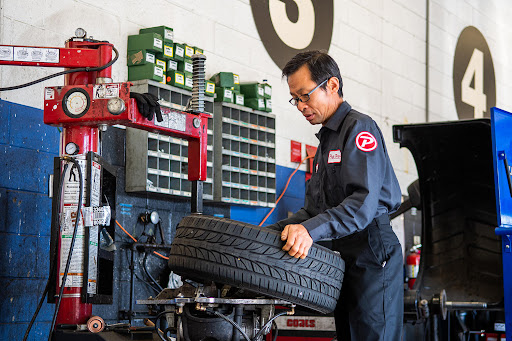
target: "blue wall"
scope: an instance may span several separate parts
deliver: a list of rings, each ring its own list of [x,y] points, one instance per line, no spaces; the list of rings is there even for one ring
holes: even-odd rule
[[[57,129],[43,124],[43,114],[42,110],[0,100],[0,254],[0,284],[2,288],[0,299],[0,340],[16,340],[21,339],[36,307],[47,280],[49,265],[49,244],[51,213],[51,200],[48,196],[48,177],[53,171],[53,158],[58,155],[59,134]],[[53,306],[45,303],[38,319],[33,328],[30,339],[35,340],[44,339],[47,335]]]
[[[292,178],[286,192],[274,211],[265,222],[263,226],[271,224],[288,217],[288,212],[294,213],[303,207],[305,190],[305,171],[297,171]],[[238,205],[231,206],[231,219],[237,220],[257,225],[259,225],[263,218],[267,215],[271,208],[254,207]],[[290,175],[295,170],[290,168],[276,165],[276,199],[280,196]]]

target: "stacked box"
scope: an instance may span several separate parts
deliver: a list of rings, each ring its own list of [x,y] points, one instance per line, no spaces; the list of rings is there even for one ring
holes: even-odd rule
[[[244,106],[245,105],[244,100],[244,95],[242,94],[238,91],[234,90],[234,103],[238,105]]]
[[[178,62],[174,60],[168,60],[167,65],[167,71],[172,71],[170,70],[178,71]]]
[[[198,47],[194,47],[194,53],[197,54],[204,54],[204,50]]]
[[[234,78],[233,73],[229,72],[219,72],[209,79],[215,83],[217,87],[230,88],[234,87]]]
[[[142,50],[147,50],[151,51],[155,53],[159,53],[163,51],[163,41],[161,35],[154,33],[147,33],[143,34],[137,35],[132,35],[128,36],[128,44],[127,51]]]
[[[265,100],[262,98],[246,98],[245,101],[245,106],[249,107],[256,110],[265,111],[266,107],[265,106]]]
[[[205,95],[208,96],[213,97],[215,94],[215,84],[211,81],[205,80]]]
[[[146,64],[151,63],[149,64],[154,64],[155,62],[155,53],[151,51],[147,50],[131,50],[133,51],[128,51],[127,56],[127,65],[129,66]]]
[[[265,101],[265,111],[267,112],[271,112],[272,110],[272,105],[271,100],[270,98],[266,98]]]
[[[192,90],[193,86],[193,79],[192,74],[187,72],[186,74],[185,72],[185,84],[184,88],[188,90]]]
[[[272,95],[272,86],[267,83],[263,83],[262,85],[264,89],[264,96],[266,99],[270,99]]]
[[[154,27],[141,29],[139,31],[140,34],[152,33],[156,33],[160,35],[164,41],[164,44],[171,45],[173,44],[174,37],[174,33],[172,28],[164,26],[156,26],[158,27]]]
[[[192,74],[193,70],[193,64],[192,59],[186,58],[182,61],[178,62],[178,69],[179,71],[188,73]]]
[[[185,58],[189,58],[191,59],[195,52],[195,48],[187,44],[184,44],[185,53],[184,56]]]
[[[185,56],[185,48],[183,44],[175,43],[174,44],[174,60],[179,61],[183,61]]]
[[[164,73],[163,68],[154,64],[149,63],[141,65],[133,66],[128,67],[128,81],[131,81],[147,79],[156,80],[154,81],[162,82],[164,78]]]
[[[252,82],[254,83],[244,83],[240,84],[240,92],[245,95],[245,99],[252,98],[263,98],[264,96],[264,88],[258,83]]]
[[[239,92],[240,92],[240,79],[238,74],[233,74],[234,86],[233,84],[234,90],[235,90]]]
[[[217,96],[216,95],[215,101],[218,102],[222,102],[233,103],[234,98],[233,97],[233,92],[234,91],[229,88],[221,87],[216,87],[215,92]]]
[[[166,75],[166,62],[164,60],[156,59],[156,65],[162,68],[163,70],[163,75]],[[159,83],[166,84],[166,77],[164,76],[162,81]]]
[[[166,80],[168,85],[171,85],[180,88],[184,88],[185,86],[185,77],[183,73],[179,71],[170,70],[165,74],[167,75]]]
[[[170,60],[174,58],[174,52],[173,54],[174,49],[173,44],[169,44],[164,43],[163,47],[163,51],[162,53],[158,53],[157,56],[158,59],[166,60]]]

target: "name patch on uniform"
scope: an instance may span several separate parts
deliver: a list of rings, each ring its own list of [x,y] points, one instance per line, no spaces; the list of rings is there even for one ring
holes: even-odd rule
[[[341,151],[339,150],[331,150],[329,153],[328,158],[328,162],[329,164],[334,163],[340,163],[341,161]]]
[[[362,151],[367,152],[374,151],[377,147],[377,140],[371,133],[364,131],[362,132],[361,132],[357,135],[355,140],[357,148]]]

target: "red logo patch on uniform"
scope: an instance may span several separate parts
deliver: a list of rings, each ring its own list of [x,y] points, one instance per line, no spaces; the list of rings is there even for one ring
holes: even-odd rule
[[[367,152],[374,151],[377,147],[377,140],[371,133],[364,131],[362,132],[361,132],[357,135],[355,140],[357,148],[362,151]]]
[[[334,163],[340,163],[341,161],[341,151],[339,150],[331,150],[329,153],[328,158],[328,162],[329,164]]]

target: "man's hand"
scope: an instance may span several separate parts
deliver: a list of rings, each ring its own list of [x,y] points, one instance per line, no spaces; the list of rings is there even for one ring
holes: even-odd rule
[[[308,252],[312,245],[313,241],[307,229],[303,225],[297,224],[290,224],[285,227],[281,234],[281,240],[288,240],[282,250],[287,251],[289,255],[294,257],[303,259],[307,256]]]

